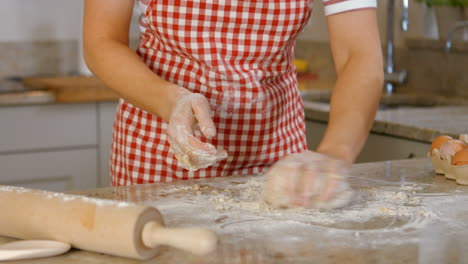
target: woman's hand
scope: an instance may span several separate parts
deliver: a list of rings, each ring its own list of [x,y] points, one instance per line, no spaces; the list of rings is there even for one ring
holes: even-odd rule
[[[204,143],[193,136],[194,125],[198,123],[204,135],[209,138],[215,136],[216,132],[210,114],[210,108],[206,99],[201,95],[192,93],[185,89],[163,79],[156,75],[128,45],[129,41],[129,30],[133,9],[133,1],[123,0],[86,0],[84,11],[84,54],[89,67],[104,83],[115,91],[129,103],[159,117],[168,122],[168,139],[172,150],[183,167],[190,170],[195,170],[209,166],[222,159],[226,158],[227,154],[225,150],[216,150],[213,145]],[[118,67],[118,65],[125,65],[125,67]]]
[[[274,207],[281,208],[298,207],[315,208],[334,208],[346,205],[352,197],[352,192],[347,181],[349,166],[343,161],[335,159],[320,153],[310,151],[306,151],[298,154],[291,154],[279,161],[270,168],[266,174],[266,185],[264,186],[263,199],[268,203]]]
[[[383,69],[381,48],[377,24],[376,13],[375,9],[364,9],[351,12],[345,12],[327,16],[331,48],[338,77],[333,89],[331,100],[329,120],[326,132],[315,153],[309,151],[299,154],[292,154],[276,163],[267,173],[267,181],[264,192],[264,200],[276,207],[295,207],[332,208],[346,205],[352,196],[352,192],[347,182],[348,168],[352,164],[364,145],[376,113],[383,86]]]
[[[194,128],[197,124],[205,137],[210,138],[216,136],[216,129],[211,117],[209,101],[203,95],[193,93],[183,88],[177,88],[179,89],[176,93],[174,106],[170,116],[167,130],[168,140],[171,149],[174,153],[181,166],[186,169],[194,171],[199,169],[208,167],[223,159],[227,158],[227,152],[223,149],[217,149],[211,144],[205,143],[194,137]]]

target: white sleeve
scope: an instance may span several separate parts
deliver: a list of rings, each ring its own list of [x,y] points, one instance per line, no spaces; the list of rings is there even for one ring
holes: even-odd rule
[[[359,9],[376,8],[377,6],[377,1],[375,0],[322,0],[324,4],[325,11],[325,15],[330,15]]]

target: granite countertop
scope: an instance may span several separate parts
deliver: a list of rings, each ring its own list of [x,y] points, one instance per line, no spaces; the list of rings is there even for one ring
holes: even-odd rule
[[[433,139],[440,135],[448,135],[458,139],[459,134],[468,133],[468,106],[441,106],[430,108],[402,108],[394,110],[380,110],[377,114],[375,121],[371,129],[372,132],[376,133],[405,138],[422,142],[431,143]],[[315,121],[328,122],[329,104],[304,102],[306,119]]]
[[[350,182],[355,192],[353,202],[346,208],[327,211],[305,210],[279,211],[259,210],[255,198],[244,195],[249,189],[259,194],[263,181],[262,176],[224,177],[207,180],[197,180],[75,191],[71,193],[101,198],[144,203],[159,208],[167,225],[180,227],[199,226],[210,228],[218,234],[220,241],[217,251],[205,257],[198,257],[174,249],[164,248],[159,255],[145,263],[344,263],[468,263],[468,255],[465,250],[468,239],[468,187],[459,185],[433,173],[431,163],[426,159],[404,160],[359,164],[353,165]],[[73,263],[141,263],[140,261],[78,250],[73,250],[67,254],[51,258],[28,261],[18,261],[14,263],[45,263],[50,264]],[[10,242],[10,238],[0,237],[0,243]],[[224,203],[219,202],[221,198],[225,199]]]
[[[371,130],[372,132],[414,140],[429,143],[436,137],[440,135],[449,135],[456,138],[463,133],[468,133],[468,105],[465,99],[455,100],[453,105],[448,104],[445,98],[440,98],[429,103],[425,98],[423,103],[428,104],[422,107],[402,106],[395,109],[388,108],[379,110]],[[304,100],[304,104],[306,119],[315,121],[328,122],[330,107],[328,103],[314,102],[308,100]],[[330,92],[312,91],[312,93],[325,94]],[[435,98],[431,96],[427,98]]]

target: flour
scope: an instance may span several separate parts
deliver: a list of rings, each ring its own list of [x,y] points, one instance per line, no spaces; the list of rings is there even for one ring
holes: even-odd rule
[[[421,187],[416,185],[404,186],[397,188],[393,187],[386,189],[386,187],[357,190],[354,202],[346,208],[331,210],[321,210],[294,208],[290,209],[276,209],[271,207],[263,201],[261,196],[263,184],[263,179],[255,178],[231,188],[219,188],[219,186],[195,186],[184,188],[173,188],[168,191],[187,191],[189,195],[196,194],[195,203],[211,210],[237,218],[249,217],[256,219],[264,219],[281,222],[288,222],[292,220],[298,223],[334,228],[344,229],[353,225],[363,229],[397,228],[406,226],[423,225],[427,222],[438,217],[436,212],[424,206],[421,199],[416,192]],[[394,222],[398,222],[398,227]]]
[[[300,214],[302,213],[307,214],[314,212],[312,218],[320,222],[335,222],[339,220],[347,219],[355,220],[364,219],[381,214],[395,215],[400,216],[410,216],[416,214],[420,214],[426,216],[435,216],[435,214],[424,208],[413,208],[421,205],[421,199],[414,196],[413,188],[407,187],[401,188],[401,191],[369,190],[361,194],[362,198],[369,201],[368,207],[357,207],[354,209],[332,210],[328,211],[312,210],[305,210],[300,208],[284,210],[271,208],[261,200],[262,182],[258,180],[252,179],[242,186],[244,188],[237,197],[230,191],[212,195],[209,199],[216,210],[242,210],[254,213],[271,212],[280,215],[295,213]]]
[[[212,192],[213,195],[209,198],[216,210],[230,210],[237,209],[246,210],[254,212],[273,211],[274,209],[270,208],[261,198],[262,187],[263,183],[258,180],[252,179],[242,186],[244,189],[240,192],[238,196],[234,195],[232,191],[228,189],[224,189],[222,193],[218,193],[216,190]]]
[[[400,186],[392,185],[365,186],[355,189],[355,196],[353,202],[344,208],[327,210],[291,208],[286,210],[272,208],[262,200],[263,176],[241,179],[205,182],[188,186],[184,184],[158,189],[160,198],[149,201],[150,205],[159,209],[165,220],[169,225],[184,227],[202,226],[210,229],[218,234],[224,245],[231,249],[239,247],[250,249],[260,246],[263,252],[278,252],[294,255],[297,249],[309,245],[328,248],[333,247],[373,248],[381,245],[415,243],[419,232],[441,219],[439,212],[423,201],[428,198],[420,196],[420,185],[409,186],[405,185]]]

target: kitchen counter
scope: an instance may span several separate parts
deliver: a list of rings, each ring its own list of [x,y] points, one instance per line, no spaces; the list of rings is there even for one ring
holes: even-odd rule
[[[468,105],[464,106],[417,107],[380,110],[377,115],[376,120],[372,128],[372,132],[410,139],[423,142],[430,142],[436,137],[443,134],[458,137],[459,134],[468,132],[468,114]],[[30,78],[24,80],[24,84],[28,87],[35,90],[40,89],[47,89],[53,92],[56,98],[56,103],[76,103],[93,102],[114,101],[118,101],[118,96],[95,77],[73,76],[66,77]],[[304,102],[306,119],[324,122],[328,122],[329,104],[318,103]],[[302,91],[329,92],[333,84],[332,80],[300,80],[299,87]]]
[[[160,210],[168,226],[203,226],[211,229],[219,235],[220,243],[216,252],[204,257],[198,257],[173,249],[164,248],[159,255],[146,263],[333,263],[468,263],[466,247],[468,240],[468,187],[459,185],[433,173],[428,159],[417,159],[360,164],[353,165],[350,181],[356,192],[352,203],[346,208],[329,211],[305,210],[273,211],[265,209],[256,202],[263,178],[259,176],[218,178],[210,180],[198,180],[74,191],[87,196],[126,201],[140,202],[154,206]],[[142,263],[135,260],[82,251],[74,250],[64,255],[35,261],[19,261],[14,263],[45,263],[49,264],[76,263]],[[0,237],[0,244],[12,240],[8,238]]]
[[[35,90],[47,90],[51,92],[55,95],[55,103],[77,103],[96,102],[117,101],[119,97],[114,91],[109,88],[96,77],[92,76],[59,76],[57,77],[37,77],[27,78],[23,80],[23,84],[30,89]]]
[[[21,106],[51,104],[80,103],[110,102],[119,100],[118,95],[113,91],[104,85],[100,80],[93,76],[58,76],[56,77],[32,77],[23,79],[18,77],[10,79],[0,80],[0,107]]]
[[[400,107],[396,109],[391,109],[379,110],[374,123],[371,129],[372,132],[414,140],[429,143],[436,137],[440,135],[449,135],[458,139],[459,134],[468,133],[468,105],[458,105],[456,106],[413,107]],[[328,122],[330,106],[326,103],[304,101],[306,119],[315,121]]]

